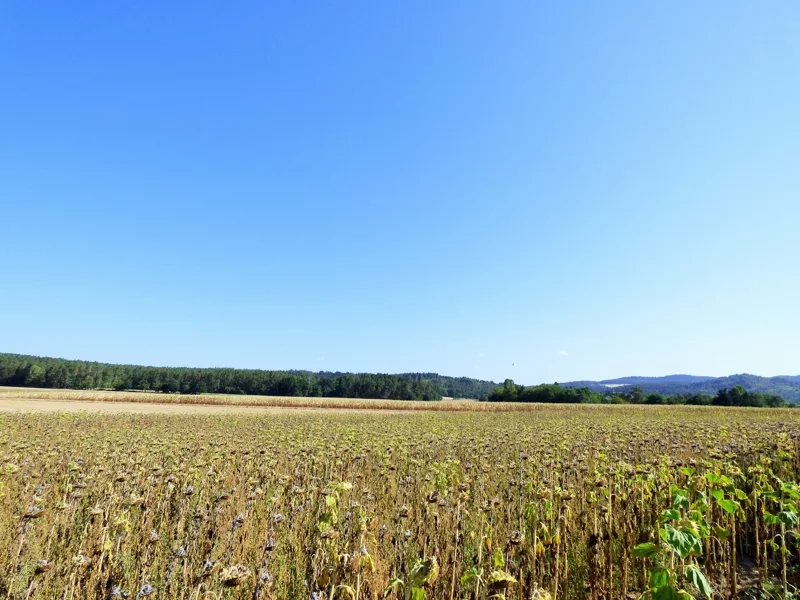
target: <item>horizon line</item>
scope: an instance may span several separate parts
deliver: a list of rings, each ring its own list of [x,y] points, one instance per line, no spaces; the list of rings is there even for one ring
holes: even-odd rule
[[[277,368],[220,366],[206,367],[179,365],[160,365],[118,362],[106,362],[98,360],[81,359],[19,353],[13,352],[0,352],[2,354],[43,359],[82,362],[110,365],[150,368],[179,369],[226,369],[237,370],[298,372],[321,373],[364,374],[402,376],[400,375],[429,373],[441,377],[447,377],[455,379],[464,378],[501,385],[505,382],[462,375],[447,375],[433,371],[410,371],[396,372],[360,371],[320,370],[297,368],[281,369]],[[694,375],[687,373],[673,373],[655,376],[649,375],[630,375],[601,379],[578,379],[566,381],[554,381],[553,384],[595,383],[601,384],[627,378],[661,379],[680,376],[714,379],[723,379],[738,376],[751,376],[769,379],[785,377],[800,377],[800,374],[796,375],[783,374],[768,376],[744,372],[719,376],[701,375]],[[549,385],[544,381],[534,385]],[[636,385],[631,382],[618,385]]]

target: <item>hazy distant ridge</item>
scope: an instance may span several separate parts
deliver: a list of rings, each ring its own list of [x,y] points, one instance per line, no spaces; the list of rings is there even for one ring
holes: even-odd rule
[[[716,378],[704,376],[694,376],[681,374],[661,377],[647,377],[635,376],[597,381],[576,381],[559,384],[565,387],[586,387],[595,391],[619,390],[624,391],[634,386],[640,386],[644,391],[665,394],[702,394],[715,395],[719,390],[740,385],[748,391],[753,392],[779,395],[788,401],[800,402],[800,376],[786,376],[764,377],[748,374],[739,374]]]

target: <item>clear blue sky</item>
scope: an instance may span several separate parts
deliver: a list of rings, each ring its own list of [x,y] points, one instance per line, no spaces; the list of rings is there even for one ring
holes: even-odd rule
[[[521,2],[59,2],[12,1],[0,3],[0,351],[141,364],[396,372],[429,371],[527,383],[683,372],[712,375],[746,372],[768,375],[800,373],[800,5],[796,2]]]

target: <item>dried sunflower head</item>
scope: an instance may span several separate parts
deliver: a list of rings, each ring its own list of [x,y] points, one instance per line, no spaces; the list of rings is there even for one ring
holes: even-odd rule
[[[409,575],[408,582],[410,587],[421,587],[427,585],[433,585],[438,577],[439,571],[438,561],[434,556],[417,562]]]
[[[206,559],[201,570],[200,577],[207,577],[217,572],[220,567],[219,563]]]
[[[330,528],[322,532],[320,537],[323,539],[335,539],[339,537],[340,536],[339,532],[332,528]]]
[[[42,574],[52,569],[52,563],[45,559],[41,559],[36,562],[35,573],[38,574]]]
[[[224,587],[235,587],[243,584],[251,576],[251,572],[249,568],[243,565],[233,565],[222,570],[220,574],[220,579]]]
[[[509,543],[513,545],[520,545],[524,540],[524,535],[518,530],[513,530],[509,538]]]
[[[24,514],[23,519],[29,520],[41,518],[45,514],[46,510],[42,507],[38,505],[36,505],[28,508]]]
[[[127,598],[129,594],[127,592],[123,592],[119,586],[113,586],[111,591],[109,594],[109,600],[114,599],[123,599]]]
[[[79,553],[73,557],[72,561],[73,565],[79,568],[88,565],[91,561],[91,559],[81,553]]]
[[[517,583],[516,579],[507,572],[500,570],[495,570],[491,572],[487,581],[490,592],[500,593],[504,590],[512,585]]]

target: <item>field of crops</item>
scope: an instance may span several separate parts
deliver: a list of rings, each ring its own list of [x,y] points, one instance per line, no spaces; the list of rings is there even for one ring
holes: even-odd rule
[[[349,409],[392,411],[485,412],[537,410],[535,405],[522,403],[484,402],[469,400],[418,401],[345,398],[330,398],[228,394],[175,394],[135,391],[74,390],[8,387],[2,386],[0,390],[0,402],[7,400],[41,400],[73,402],[120,403],[135,403],[173,405],[226,406],[277,408]]]
[[[725,597],[752,593],[761,580],[771,582],[775,599],[795,580],[798,479],[800,475],[800,412],[788,410],[624,407],[540,407],[530,412],[204,416],[49,414],[0,416],[0,599],[171,598],[323,599],[422,598],[592,599]]]

